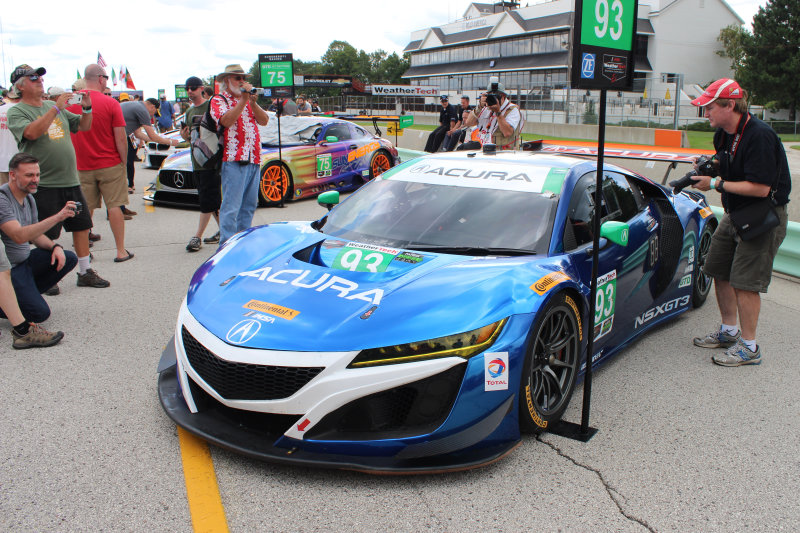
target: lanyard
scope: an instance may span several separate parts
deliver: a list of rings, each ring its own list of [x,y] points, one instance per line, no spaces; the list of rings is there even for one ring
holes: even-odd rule
[[[747,113],[746,120],[744,116],[740,119],[739,124],[737,127],[737,131],[732,142],[731,148],[730,159],[732,161],[738,148],[743,132],[746,126],[750,119],[750,115],[751,114]],[[741,122],[744,121],[744,123]]]

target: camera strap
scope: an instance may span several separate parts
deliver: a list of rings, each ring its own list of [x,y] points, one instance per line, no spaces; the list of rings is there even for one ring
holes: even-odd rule
[[[737,126],[737,130],[731,145],[730,159],[732,161],[738,148],[744,130],[751,117],[748,111],[747,115],[741,117],[738,125]]]

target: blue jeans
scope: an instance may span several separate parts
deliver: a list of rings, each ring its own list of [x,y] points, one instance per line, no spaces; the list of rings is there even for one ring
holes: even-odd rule
[[[55,285],[68,273],[74,269],[77,263],[77,255],[71,251],[64,250],[66,260],[62,270],[56,270],[56,265],[51,263],[51,252],[37,248],[33,248],[27,260],[11,268],[11,279],[21,312],[27,321],[38,323],[42,322],[50,316],[50,309],[41,294]],[[1,310],[0,316],[4,316]]]
[[[259,165],[249,163],[241,165],[237,162],[222,162],[221,177],[222,200],[219,213],[220,235],[220,246],[233,235],[250,227],[258,203]]]

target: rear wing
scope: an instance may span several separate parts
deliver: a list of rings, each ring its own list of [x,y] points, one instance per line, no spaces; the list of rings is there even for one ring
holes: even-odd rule
[[[665,184],[672,169],[676,168],[678,163],[693,164],[696,157],[703,155],[712,156],[716,153],[712,150],[708,150],[655,146],[649,146],[615,143],[606,143],[604,147],[604,157],[614,159],[629,159],[668,163],[666,171],[660,183]],[[568,141],[544,140],[523,142],[523,150],[544,152],[576,156],[597,157],[598,153],[598,146],[596,142],[580,141]]]
[[[395,147],[397,143],[398,130],[414,124],[414,120],[412,115],[371,115],[361,114],[353,115],[328,113],[321,115],[344,120],[356,122],[371,122],[375,130],[375,134],[381,138],[382,132],[378,123],[388,123],[394,126],[389,128],[389,133],[394,132],[395,136]]]

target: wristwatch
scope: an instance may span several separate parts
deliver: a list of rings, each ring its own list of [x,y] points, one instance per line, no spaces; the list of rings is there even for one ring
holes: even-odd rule
[[[722,178],[720,178],[716,185],[716,190],[721,193],[722,192],[724,192],[724,190],[723,186],[724,182]]]
[[[92,112],[92,108],[91,106],[89,107],[82,107],[82,112],[85,114],[91,113]]]

